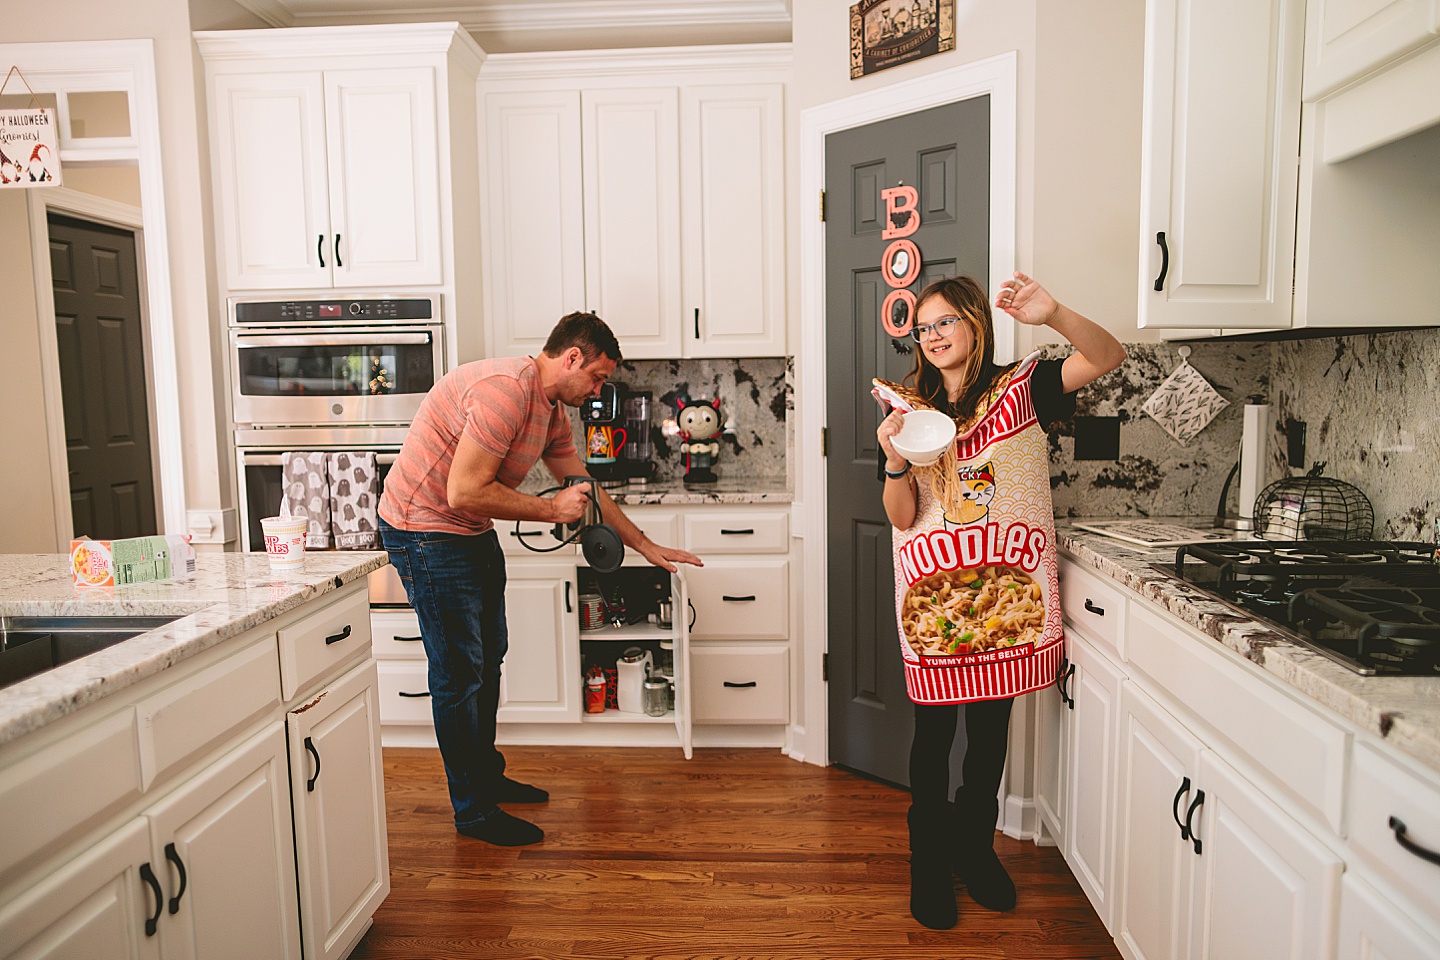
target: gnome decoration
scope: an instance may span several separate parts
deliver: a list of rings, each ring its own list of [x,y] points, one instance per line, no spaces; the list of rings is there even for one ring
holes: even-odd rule
[[[698,401],[683,396],[676,399],[677,413],[676,421],[682,441],[680,449],[685,458],[685,473],[683,479],[684,483],[713,483],[718,478],[711,468],[720,450],[719,436],[723,430],[719,409],[720,401],[718,397],[707,401]]]

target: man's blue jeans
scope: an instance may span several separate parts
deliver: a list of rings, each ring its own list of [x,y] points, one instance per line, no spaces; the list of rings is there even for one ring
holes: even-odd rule
[[[400,530],[380,520],[381,538],[416,613],[429,663],[429,688],[437,740],[444,762],[457,828],[464,828],[483,821],[496,806],[496,792],[505,768],[505,759],[495,746],[501,665],[508,646],[504,598],[506,579],[504,559],[495,530],[475,536]]]

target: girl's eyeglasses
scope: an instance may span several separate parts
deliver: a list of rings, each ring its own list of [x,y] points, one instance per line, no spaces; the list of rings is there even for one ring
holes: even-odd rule
[[[953,316],[941,319],[930,325],[913,327],[909,335],[918,343],[924,342],[927,336],[932,333],[941,338],[949,337],[953,332],[955,327],[958,322],[958,318]]]

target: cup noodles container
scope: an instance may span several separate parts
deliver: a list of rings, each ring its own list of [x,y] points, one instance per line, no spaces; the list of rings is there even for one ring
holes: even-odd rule
[[[305,541],[308,519],[304,516],[289,518],[274,517],[261,519],[263,537],[272,570],[293,571],[302,567],[304,563]]]
[[[73,580],[76,587],[107,587],[172,579],[191,575],[196,569],[196,555],[187,535],[166,535],[112,540],[77,539],[71,541],[70,549]]]

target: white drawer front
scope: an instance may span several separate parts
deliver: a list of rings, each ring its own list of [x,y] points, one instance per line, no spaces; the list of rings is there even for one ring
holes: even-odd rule
[[[313,682],[350,660],[368,653],[372,642],[368,593],[362,584],[360,589],[278,630],[283,697],[288,700]]]
[[[1401,844],[1391,820],[1403,825],[1403,840],[1432,853],[1440,855],[1440,785],[1434,777],[1421,777],[1386,757],[1368,743],[1360,743],[1354,751],[1349,783],[1348,845],[1387,880],[1415,899],[1435,926],[1440,927],[1440,864],[1429,862]]]
[[[421,638],[417,614],[412,610],[385,610],[371,612],[372,644],[373,656],[377,659],[423,660],[426,656]]]
[[[762,723],[774,724],[787,723],[789,719],[788,649],[784,646],[726,645],[722,647],[699,647],[691,649],[693,705],[693,720],[697,723],[725,723],[729,724]]]
[[[1187,626],[1166,619],[1139,602],[1130,606],[1126,640],[1129,662],[1151,677],[1163,694],[1213,728],[1240,753],[1254,772],[1288,795],[1295,806],[1305,808],[1339,832],[1349,734],[1293,695],[1266,680],[1253,665],[1232,661],[1217,641],[1191,632]]]
[[[380,720],[382,724],[432,725],[433,721],[431,702],[428,692],[428,666],[427,662],[401,661],[377,661]]]
[[[671,547],[681,546],[679,516],[673,508],[641,505],[623,508],[626,516],[654,542],[660,545]]]
[[[705,508],[686,513],[684,519],[686,548],[699,555],[731,553],[786,553],[789,548],[788,511],[746,511]]]
[[[721,560],[707,562],[704,567],[686,571],[690,599],[695,608],[695,622],[690,632],[691,639],[786,639],[788,635],[788,560]]]
[[[519,521],[518,533],[515,520],[497,520],[494,525],[503,554],[519,558],[561,558],[574,555],[578,550],[574,544],[563,546],[553,536],[554,524],[525,520]],[[529,546],[547,550],[557,548],[546,554],[538,553],[522,545],[522,540]],[[566,529],[566,536],[573,532]]]
[[[1092,640],[1106,645],[1116,654],[1124,656],[1123,625],[1126,618],[1126,600],[1118,584],[1107,582],[1103,576],[1086,569],[1081,563],[1061,557],[1059,565],[1060,599],[1063,618],[1067,623]]]

